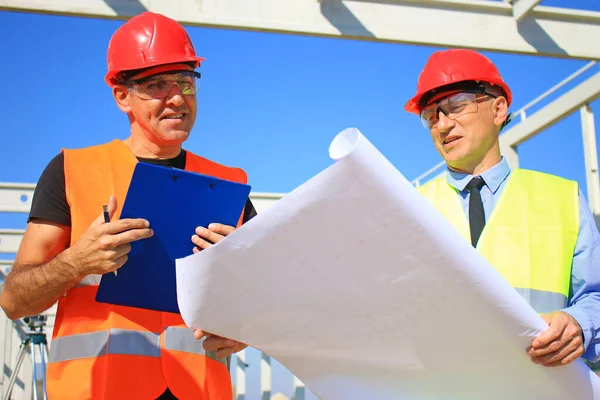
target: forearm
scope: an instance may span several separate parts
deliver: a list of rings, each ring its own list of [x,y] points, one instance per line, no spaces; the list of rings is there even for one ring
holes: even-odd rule
[[[580,228],[577,242],[574,251],[571,275],[571,289],[572,295],[567,309],[562,310],[567,312],[577,320],[583,331],[585,352],[583,357],[592,362],[600,357],[600,235],[596,226],[594,218],[580,190],[579,194],[580,220]]]
[[[0,304],[8,317],[12,320],[26,316],[39,314],[51,306],[55,301],[72,287],[82,278],[68,260],[68,250],[66,250],[49,261],[38,265],[15,264],[6,279],[0,299]]]
[[[580,297],[574,304],[563,310],[573,316],[581,326],[584,338],[584,347],[585,351],[583,357],[589,361],[594,362],[600,357],[600,341],[597,334],[600,330],[600,313],[597,312],[600,310],[600,293],[590,293]]]

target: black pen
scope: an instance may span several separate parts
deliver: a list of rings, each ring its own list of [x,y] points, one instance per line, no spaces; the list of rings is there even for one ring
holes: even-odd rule
[[[104,221],[105,223],[109,223],[110,222],[110,218],[108,210],[108,206],[107,205],[103,205],[103,211]]]
[[[107,205],[103,205],[103,211],[104,221],[105,223],[109,223],[110,222],[110,218],[108,210],[108,206]],[[117,275],[117,270],[116,270],[113,272],[116,277]]]

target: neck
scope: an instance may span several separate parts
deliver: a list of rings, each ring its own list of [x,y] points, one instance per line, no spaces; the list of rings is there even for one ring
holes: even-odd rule
[[[151,159],[169,159],[177,157],[180,153],[182,149],[181,143],[157,143],[149,139],[145,133],[137,132],[133,128],[131,135],[123,141],[134,155],[137,157]]]
[[[494,151],[489,153],[481,159],[471,163],[464,163],[452,165],[449,163],[447,163],[449,169],[453,171],[468,174],[475,176],[481,175],[483,173],[498,164],[502,159],[501,155],[499,151]]]

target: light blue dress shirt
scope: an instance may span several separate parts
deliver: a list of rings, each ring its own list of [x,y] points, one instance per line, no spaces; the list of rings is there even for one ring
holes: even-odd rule
[[[580,227],[578,238],[574,252],[572,265],[571,292],[567,308],[562,310],[573,316],[581,326],[584,336],[584,345],[586,350],[583,357],[590,362],[597,362],[600,356],[600,236],[590,209],[580,189],[579,191]],[[481,194],[486,220],[488,220],[504,188],[511,171],[506,159],[502,158],[501,162],[480,175],[486,182],[481,190]],[[469,191],[464,188],[474,176],[457,172],[447,169],[446,174],[448,183],[459,191],[461,204],[468,220]]]

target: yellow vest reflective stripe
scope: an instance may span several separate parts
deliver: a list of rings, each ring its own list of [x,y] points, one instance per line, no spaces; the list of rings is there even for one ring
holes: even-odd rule
[[[576,182],[543,173],[516,168],[509,176],[505,188],[488,220],[476,248],[530,304],[540,314],[566,307],[570,290],[572,261],[579,230],[579,211],[578,186]],[[457,190],[448,184],[444,176],[417,188],[457,230],[465,239],[470,241],[468,221],[460,202]]]

